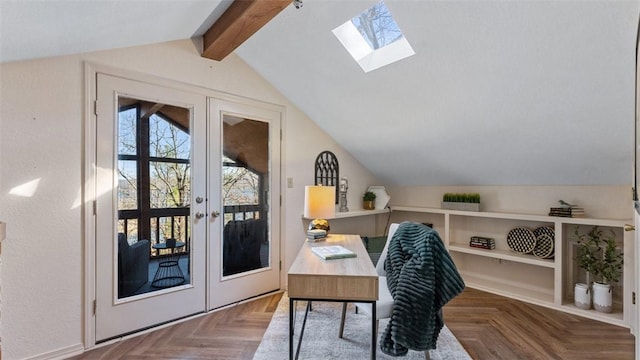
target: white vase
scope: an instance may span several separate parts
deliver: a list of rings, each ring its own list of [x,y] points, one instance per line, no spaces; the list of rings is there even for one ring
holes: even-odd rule
[[[590,289],[588,285],[583,283],[576,283],[574,290],[574,303],[576,307],[587,310],[591,308],[591,293]]]
[[[593,301],[594,309],[601,312],[610,313],[612,310],[612,289],[611,285],[606,284],[602,284],[594,282],[593,285]]]

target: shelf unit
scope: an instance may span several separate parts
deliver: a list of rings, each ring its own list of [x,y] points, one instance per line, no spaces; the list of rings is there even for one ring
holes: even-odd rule
[[[390,213],[388,212],[392,211],[388,208],[384,208],[386,209],[363,210],[357,210],[345,212],[336,212],[335,214],[335,218],[342,218],[355,217],[373,215]]]
[[[632,304],[633,274],[633,236],[623,230],[631,220],[619,219],[569,218],[532,214],[523,214],[488,212],[478,212],[407,206],[392,206],[392,222],[411,221],[432,223],[441,236],[453,258],[467,286],[496,294],[586,317],[620,326],[630,327],[634,308]],[[597,225],[606,231],[613,230],[625,254],[624,276],[614,294],[614,311],[610,313],[601,313],[594,310],[583,310],[573,306],[573,284],[579,280],[580,273],[574,261],[574,246],[573,231],[577,225],[582,233]],[[527,227],[533,229],[543,226],[554,228],[554,258],[544,259],[510,250],[506,240],[508,232],[515,227]],[[496,250],[487,250],[469,247],[470,236],[481,236],[495,238]]]
[[[334,217],[328,218],[328,220],[335,219],[366,216],[373,215],[382,214],[386,214],[391,212],[391,208],[384,208],[386,209],[363,210],[357,210],[345,212],[340,212],[336,211]],[[304,217],[304,215],[301,215],[302,218],[309,220],[309,219]]]

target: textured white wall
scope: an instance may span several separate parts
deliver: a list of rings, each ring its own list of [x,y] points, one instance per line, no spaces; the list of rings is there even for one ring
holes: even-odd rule
[[[312,184],[314,158],[323,150],[333,151],[337,156],[344,174],[350,178],[352,202],[365,187],[376,183],[372,175],[240,59],[232,55],[220,63],[199,57],[199,43],[186,40],[155,45],[22,62],[1,64],[0,161],[0,217],[10,225],[3,247],[2,316],[2,354],[4,359],[17,359],[54,356],[80,350],[83,345],[83,213],[79,204],[83,165],[84,83],[83,74],[85,61],[153,75],[232,94],[283,105],[287,107],[283,151],[284,169],[283,178],[294,177],[294,188],[284,190],[283,237],[284,269],[288,268],[304,238],[301,215],[305,184]]]
[[[0,201],[3,205],[3,220],[9,224],[6,238],[3,244],[3,317],[2,321],[3,357],[10,359],[19,359],[77,344],[81,334],[82,324],[82,268],[81,211],[74,203],[79,195],[81,182],[83,110],[82,67],[79,58],[44,61],[2,64],[0,95],[2,100],[1,115],[2,138],[0,153],[2,163]]]
[[[340,161],[341,175],[349,177],[349,206],[353,211],[359,206],[361,194],[367,186],[378,183],[370,173],[303,113],[233,54],[221,63],[200,58],[197,45],[188,40],[162,44],[32,61],[0,64],[0,219],[8,223],[7,238],[3,245],[2,274],[2,352],[5,359],[47,357],[82,348],[83,334],[83,249],[82,212],[78,202],[82,179],[84,93],[83,62],[87,61],[154,75],[233,94],[287,106],[286,121],[284,125],[283,178],[293,177],[294,187],[284,189],[285,201],[283,209],[283,243],[284,269],[288,268],[303,241],[302,205],[305,185],[313,183],[313,162],[317,154],[324,150],[334,151]],[[615,218],[627,208],[626,200],[627,187],[599,187],[574,189],[570,187],[490,187],[479,190],[495,208],[513,211],[535,207],[547,208],[557,197],[583,202],[587,209],[607,209]],[[443,188],[423,187],[389,188],[392,203],[422,206],[438,206]],[[348,219],[335,221],[341,231],[349,228]],[[353,220],[358,228],[371,219]],[[587,198],[591,190],[597,196]]]

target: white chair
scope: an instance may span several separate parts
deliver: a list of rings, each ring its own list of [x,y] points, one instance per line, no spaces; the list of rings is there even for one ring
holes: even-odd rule
[[[387,239],[384,247],[376,266],[376,270],[379,276],[379,288],[378,299],[376,303],[376,317],[375,338],[377,339],[379,320],[382,319],[390,318],[392,314],[394,304],[394,300],[388,288],[386,278],[386,273],[384,267],[384,263],[387,256],[388,247],[394,234],[398,228],[399,224],[397,223],[392,223],[389,228]],[[361,312],[371,317],[372,311],[370,303],[354,303],[357,313]],[[339,333],[339,337],[342,338],[344,329],[347,305],[348,303],[343,303],[340,327]],[[425,359],[429,360],[430,358],[429,351],[425,351]]]

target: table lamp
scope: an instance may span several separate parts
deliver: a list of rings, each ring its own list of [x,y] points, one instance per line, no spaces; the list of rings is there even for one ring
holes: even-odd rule
[[[328,232],[330,229],[328,218],[333,218],[335,215],[335,186],[327,186],[318,185],[314,186],[305,186],[304,217],[310,219],[309,230],[314,229],[321,229]]]

